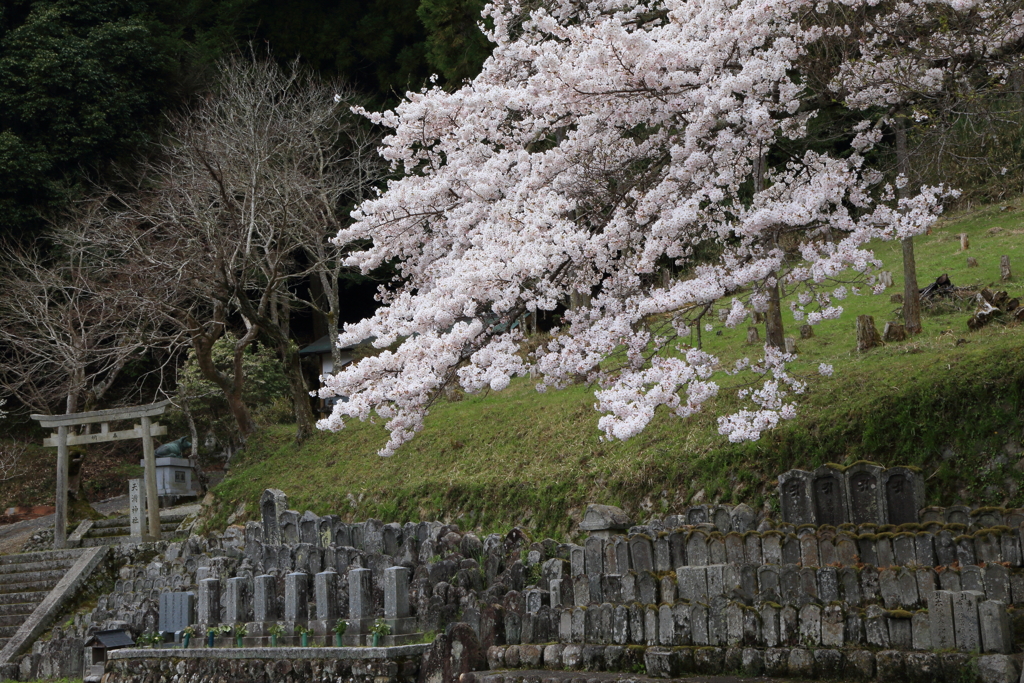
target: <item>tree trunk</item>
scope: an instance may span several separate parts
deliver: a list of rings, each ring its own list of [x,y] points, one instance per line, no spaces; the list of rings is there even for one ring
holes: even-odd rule
[[[881,339],[874,322],[873,316],[867,315],[861,315],[857,317],[857,351],[863,352],[880,345]]]
[[[297,429],[295,437],[297,444],[312,436],[315,425],[315,419],[312,409],[308,386],[301,368],[301,361],[297,346],[286,339],[283,344],[279,344],[279,348],[282,358],[284,371],[291,390]]]
[[[784,352],[785,348],[785,340],[780,293],[780,291],[777,279],[773,277],[775,283],[768,288],[769,300],[768,310],[766,315],[765,324],[766,335],[765,344]]]
[[[902,249],[904,273],[904,294],[903,315],[905,323],[906,333],[910,335],[919,334],[922,330],[920,297],[916,271],[916,262],[914,252],[913,237],[908,236],[902,240]],[[902,118],[896,117],[895,122],[897,161],[897,171],[909,180],[909,155],[905,125]],[[899,198],[908,198],[910,191],[909,182],[898,190]]]
[[[235,344],[234,356],[234,378],[229,378],[217,369],[212,358],[213,343],[217,340],[204,334],[192,337],[192,346],[196,353],[196,360],[203,377],[221,389],[229,410],[237,425],[241,441],[245,442],[248,436],[256,430],[256,426],[247,407],[242,398],[244,383],[244,376],[240,376],[242,372],[242,355],[247,344],[253,341],[249,333]]]

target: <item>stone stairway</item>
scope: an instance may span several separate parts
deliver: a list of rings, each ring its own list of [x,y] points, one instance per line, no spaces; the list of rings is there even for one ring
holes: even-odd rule
[[[128,516],[123,516],[95,521],[82,537],[80,547],[86,548],[107,545],[114,545],[128,542],[130,535],[130,521]],[[161,511],[160,517],[162,539],[167,540],[172,538],[176,529],[187,516],[187,512],[175,510]]]
[[[0,651],[8,641],[61,579],[82,553],[81,549],[37,552],[0,556]]]

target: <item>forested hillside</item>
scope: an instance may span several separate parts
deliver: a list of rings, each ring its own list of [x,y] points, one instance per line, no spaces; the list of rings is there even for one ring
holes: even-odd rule
[[[392,105],[409,90],[419,90],[434,72],[445,82],[457,82],[476,73],[489,48],[477,27],[483,3],[475,0],[349,0],[344,2],[256,0],[192,0],[182,3],[159,0],[11,0],[0,6],[0,235],[28,238],[46,233],[46,221],[56,219],[67,204],[91,190],[90,185],[110,178],[110,166],[147,153],[147,144],[160,135],[165,115],[210,87],[216,61],[232,53],[250,49],[285,63],[297,58],[325,79],[343,78],[376,106]]]

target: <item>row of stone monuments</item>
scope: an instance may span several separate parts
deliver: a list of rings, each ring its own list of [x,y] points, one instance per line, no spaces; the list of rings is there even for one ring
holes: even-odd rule
[[[919,510],[924,506],[924,479],[918,470],[907,467],[884,468],[874,463],[862,461],[845,468],[831,464],[820,467],[812,472],[797,469],[789,470],[778,477],[778,490],[783,522],[797,525],[879,524],[919,523]]]

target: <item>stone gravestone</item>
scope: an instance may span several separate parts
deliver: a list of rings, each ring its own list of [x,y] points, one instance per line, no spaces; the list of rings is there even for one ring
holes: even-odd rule
[[[267,545],[282,545],[282,539],[279,521],[279,517],[287,508],[287,497],[284,492],[277,489],[266,489],[260,497],[260,509],[263,522],[263,532],[264,536],[263,543]]]
[[[280,515],[278,519],[278,523],[280,527],[281,539],[282,544],[294,545],[300,543],[299,526],[299,520],[300,516],[298,512],[293,510],[284,510]]]
[[[319,526],[320,518],[312,512],[308,510],[303,513],[299,521],[299,536],[300,542],[315,546],[319,546]]]
[[[811,493],[813,482],[813,476],[810,472],[795,469],[786,472],[779,476],[778,488],[783,521],[792,525],[812,524],[816,523]]]
[[[275,576],[269,575],[259,575],[254,578],[254,597],[253,601],[254,613],[254,621],[258,623],[273,621],[277,619],[276,586]]]
[[[583,519],[580,524],[580,530],[586,532],[591,536],[606,540],[610,539],[614,533],[626,531],[630,525],[630,520],[620,508],[613,506],[606,505],[588,504]]]
[[[134,543],[141,543],[146,530],[146,499],[144,482],[142,478],[129,479],[130,516],[130,540]]]
[[[409,569],[401,566],[393,566],[384,570],[384,615],[386,619],[400,619],[408,617],[410,612],[409,605]]]
[[[218,579],[214,578],[209,578],[199,581],[198,618],[198,623],[206,626],[219,624],[221,620],[220,615],[220,583]]]
[[[815,515],[817,524],[837,526],[848,521],[845,481],[841,470],[825,465],[816,469],[813,476],[813,491]]]
[[[919,472],[903,467],[893,467],[885,470],[881,476],[882,499],[885,523],[891,524],[918,523],[918,512],[924,505],[924,485],[923,478]]]
[[[159,632],[164,633],[176,633],[195,623],[195,595],[190,592],[169,592],[160,594],[159,609]]]
[[[855,524],[880,524],[882,519],[879,479],[882,472],[882,467],[866,462],[858,462],[847,469],[845,473],[850,512],[850,521]]]

